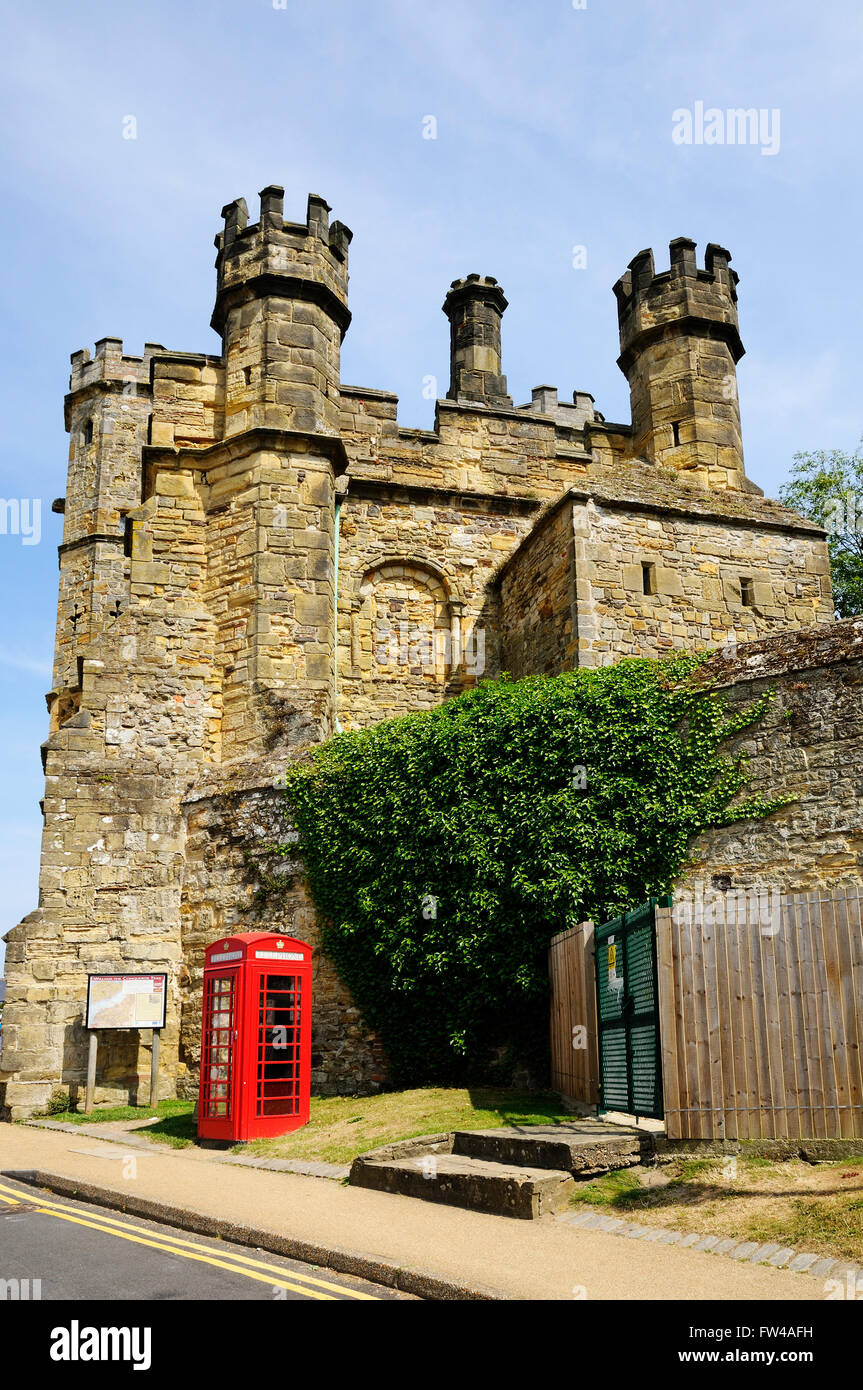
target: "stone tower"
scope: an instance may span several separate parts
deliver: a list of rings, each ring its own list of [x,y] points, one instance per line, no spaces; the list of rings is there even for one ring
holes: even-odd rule
[[[634,454],[689,473],[691,480],[705,487],[752,490],[745,478],[735,366],[745,351],[738,332],[736,273],[729,268],[730,254],[716,244],[707,245],[704,270],[697,267],[694,241],[680,237],[670,243],[670,270],[656,274],[652,249],[639,252],[614,288],[618,306],[621,353],[618,363],[630,384]]]
[[[70,388],[65,404],[65,424],[70,436],[68,479],[65,498],[58,504],[64,511],[63,542],[59,549],[59,592],[53,680],[48,700],[52,733],[79,711],[81,703],[84,661],[92,644],[119,630],[118,617],[127,604],[127,520],[141,501],[141,452],[148,439],[150,411],[149,359],[155,345],[146,344],[143,360],[124,357],[121,340],[109,337],[97,341],[93,360],[85,349],[72,354]]]
[[[249,227],[245,199],[236,200],[223,208],[224,231],[216,237],[217,295],[211,325],[222,337],[226,371],[225,438],[259,427],[338,437],[340,345],[351,318],[347,305],[350,231],[339,222],[329,223],[329,205],[317,195],[309,195],[306,224],[286,222],[283,215],[284,188],[272,184],[260,192],[260,222]]]
[[[245,201],[237,200],[224,207],[225,230],[216,238],[217,296],[211,324],[224,340],[224,444],[237,442],[224,476],[225,493],[246,494],[257,543],[235,558],[244,572],[247,605],[232,603],[230,625],[245,616],[247,643],[225,667],[224,700],[235,705],[238,715],[223,726],[222,758],[261,748],[275,691],[297,737],[321,737],[332,730],[334,479],[347,466],[339,433],[340,345],[351,318],[347,306],[349,230],[339,222],[328,223],[329,206],[321,197],[309,195],[306,224],[284,221],[282,187],[272,185],[261,191],[260,222],[248,226]]]

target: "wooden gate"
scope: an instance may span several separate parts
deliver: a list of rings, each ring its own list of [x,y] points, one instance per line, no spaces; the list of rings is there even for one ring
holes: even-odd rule
[[[549,945],[549,967],[551,1006],[550,1042],[551,1047],[552,1086],[558,1093],[579,1102],[594,1106],[599,1100],[599,1081],[594,957],[593,952],[593,923],[588,921],[555,936]]]

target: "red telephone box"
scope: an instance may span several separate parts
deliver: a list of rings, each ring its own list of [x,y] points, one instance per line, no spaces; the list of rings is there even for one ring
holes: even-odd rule
[[[206,949],[205,960],[198,1126],[199,1137],[237,1141],[282,1134],[304,1125],[309,1120],[312,981],[312,953],[310,945],[292,937],[270,933],[245,933],[221,939]]]

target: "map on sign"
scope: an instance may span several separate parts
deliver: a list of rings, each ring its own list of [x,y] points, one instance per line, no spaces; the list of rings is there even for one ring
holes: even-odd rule
[[[89,975],[88,980],[87,1029],[162,1029],[165,1022],[166,973],[151,974],[135,974]]]

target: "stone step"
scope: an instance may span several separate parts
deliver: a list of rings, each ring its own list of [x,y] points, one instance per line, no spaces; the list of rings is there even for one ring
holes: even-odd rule
[[[354,1161],[350,1179],[351,1184],[490,1213],[524,1219],[533,1219],[566,1206],[575,1185],[569,1172],[494,1162],[448,1153],[429,1153],[401,1158],[360,1157]]]
[[[642,1162],[652,1154],[652,1139],[646,1132],[586,1121],[544,1126],[531,1126],[474,1131],[454,1131],[453,1153],[493,1162],[569,1172],[581,1179]]]

